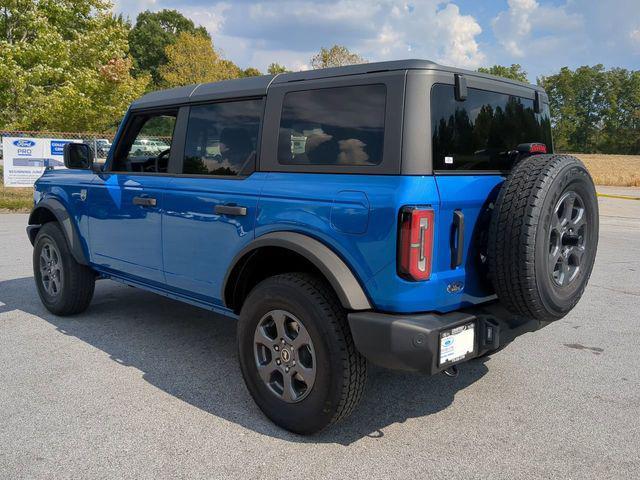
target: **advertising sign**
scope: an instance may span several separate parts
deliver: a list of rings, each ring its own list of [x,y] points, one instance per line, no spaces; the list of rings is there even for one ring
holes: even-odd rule
[[[63,157],[63,150],[66,143],[77,141],[73,140],[42,138],[14,137],[2,137],[4,169],[4,186],[9,187],[31,187],[42,174],[45,168],[64,168]]]

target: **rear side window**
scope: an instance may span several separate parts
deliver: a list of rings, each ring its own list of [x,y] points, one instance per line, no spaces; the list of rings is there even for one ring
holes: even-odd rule
[[[372,85],[341,87],[292,92],[287,93],[284,98],[278,140],[278,163],[288,165],[328,165],[367,166],[380,164],[383,158],[384,128],[386,96],[386,85]]]
[[[431,115],[434,170],[485,170],[508,171],[512,166],[512,159],[508,152],[513,150],[521,143],[537,142],[544,143],[551,152],[551,130],[549,110],[546,104],[541,104],[541,114],[534,113],[534,100],[516,96],[470,88],[466,101],[455,101],[453,85],[436,84],[431,89]]]
[[[227,176],[248,175],[255,170],[256,153],[262,110],[262,99],[250,100],[193,106],[190,110],[186,138],[184,160],[182,173],[194,175],[220,175]]]

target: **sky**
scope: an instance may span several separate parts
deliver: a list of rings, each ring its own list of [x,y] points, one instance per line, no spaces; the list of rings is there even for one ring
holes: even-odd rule
[[[481,66],[521,64],[533,83],[539,75],[551,75],[565,65],[571,68],[601,63],[607,66],[640,70],[640,0],[412,0],[231,0],[225,1],[203,0],[115,0],[114,11],[128,15],[133,22],[141,10],[176,9],[210,32],[215,46],[228,58],[243,68],[253,66],[264,72],[270,63],[277,62],[292,70],[309,69],[311,56],[322,48],[341,43],[371,62],[395,59],[422,58],[453,66],[475,69]]]

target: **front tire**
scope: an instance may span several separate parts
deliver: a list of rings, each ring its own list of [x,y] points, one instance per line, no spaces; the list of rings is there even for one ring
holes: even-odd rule
[[[355,408],[362,396],[366,379],[366,361],[355,348],[344,310],[333,292],[322,280],[305,273],[289,273],[268,278],[252,289],[243,306],[238,326],[238,347],[241,370],[248,389],[260,409],[276,424],[297,434],[312,434],[348,416]]]
[[[66,316],[80,313],[87,309],[92,299],[95,286],[95,274],[89,267],[79,264],[73,257],[68,247],[66,239],[59,225],[55,222],[50,222],[42,226],[39,230],[34,244],[33,261],[34,277],[39,295],[43,304],[51,313],[61,316]]]

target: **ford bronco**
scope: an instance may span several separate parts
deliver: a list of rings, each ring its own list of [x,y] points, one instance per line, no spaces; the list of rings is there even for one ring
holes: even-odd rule
[[[97,279],[110,279],[237,318],[238,358],[247,388],[262,411],[280,427],[303,434],[314,433],[352,413],[363,393],[368,362],[393,369],[454,375],[458,364],[498,350],[522,332],[533,331],[567,314],[579,301],[592,271],[598,239],[598,210],[593,180],[578,158],[553,153],[548,99],[542,88],[415,59],[283,74],[196,85],[150,93],[131,104],[103,166],[95,164],[90,145],[69,142],[64,150],[65,169],[47,169],[37,183],[27,233],[33,245],[34,276],[41,302],[56,315],[75,315],[89,307]],[[133,148],[142,144],[164,145],[163,149]]]

